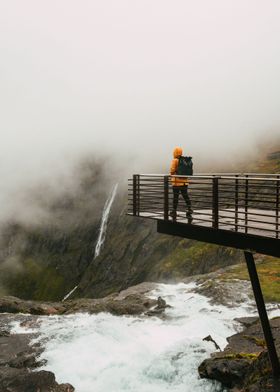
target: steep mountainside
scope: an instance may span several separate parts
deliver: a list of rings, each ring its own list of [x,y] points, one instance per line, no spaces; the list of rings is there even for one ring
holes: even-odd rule
[[[233,250],[165,235],[157,234],[155,222],[147,220],[141,220],[128,216],[123,212],[120,215],[116,214],[117,207],[112,215],[107,235],[106,245],[99,257],[92,261],[84,273],[79,287],[81,296],[102,296],[144,281],[175,281],[194,274],[210,272],[223,266],[234,264],[240,260],[240,253]]]
[[[78,282],[93,256],[94,252],[94,246],[98,233],[101,213],[108,188],[107,179],[96,162],[87,163],[81,167],[77,176],[77,188],[55,197],[47,191],[45,195],[37,194],[34,202],[46,211],[44,220],[38,221],[36,225],[28,223],[19,223],[15,219],[1,228],[0,245],[0,295],[7,294],[17,295],[23,298],[46,299],[62,299],[69,290]]]
[[[49,219],[36,225],[20,224],[16,221],[3,228],[0,249],[0,294],[9,294],[24,298],[48,300],[60,300],[75,286],[79,286],[72,297],[100,297],[144,281],[176,281],[191,275],[210,272],[243,261],[243,254],[235,250],[158,234],[154,222],[126,216],[126,188],[120,186],[109,219],[106,240],[99,256],[94,259],[94,251],[99,232],[103,208],[111,188],[115,180],[108,180],[99,166],[95,164],[87,167],[80,179],[78,189],[72,194],[53,200],[48,207]],[[265,157],[260,157],[251,167],[247,166],[245,170],[256,171],[262,167],[271,172],[279,171],[279,148],[270,149]]]

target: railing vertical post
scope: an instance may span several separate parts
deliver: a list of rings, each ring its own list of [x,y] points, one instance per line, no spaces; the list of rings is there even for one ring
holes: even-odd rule
[[[164,176],[164,220],[168,220],[169,216],[169,176]]]
[[[256,267],[253,254],[245,251],[244,253],[251,282],[254,295],[260,319],[266,343],[270,360],[272,367],[273,375],[278,378],[280,374],[280,366],[279,361],[276,350],[272,333],[268,317],[264,301],[260,284]]]
[[[133,215],[136,216],[137,214],[136,197],[136,193],[137,179],[137,175],[133,175]]]
[[[133,175],[133,215],[136,216],[138,215],[139,217],[139,175]]]
[[[248,175],[246,175],[245,186],[245,207],[244,211],[245,217],[245,233],[248,233],[248,206],[249,200],[248,196],[249,190],[249,184]]]
[[[140,213],[140,175],[137,175],[137,214],[139,217]]]
[[[277,176],[276,193],[276,236],[277,240],[279,237],[279,231],[278,233],[279,227],[279,212],[280,204],[279,206],[280,192],[280,176]]]
[[[235,178],[236,176],[235,183],[235,231],[238,231],[238,199],[239,185],[239,181],[238,177],[240,176],[236,175]]]
[[[212,192],[212,204],[213,202],[212,209],[212,220],[213,218],[212,226],[213,228],[218,229],[219,227],[219,186],[218,177],[213,177]]]

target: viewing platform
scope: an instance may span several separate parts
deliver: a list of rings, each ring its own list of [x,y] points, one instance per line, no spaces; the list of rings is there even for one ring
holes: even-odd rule
[[[173,208],[173,200],[172,177],[187,178],[183,176],[176,176],[152,174],[136,174],[129,180],[128,197],[128,214],[137,217],[153,219],[157,221],[157,232],[239,249],[243,250],[261,323],[272,368],[273,376],[279,380],[280,376],[280,364],[264,301],[253,253],[256,252],[273,256],[280,257],[279,213],[280,191],[280,174],[272,174],[244,173],[240,174],[214,173],[188,176],[188,193],[191,203],[192,217],[186,211],[186,203],[180,194],[176,217],[171,212]]]
[[[186,216],[186,204],[181,194],[179,200],[176,221],[170,214],[173,208],[172,177],[180,178],[185,176],[175,176],[156,174],[136,174],[129,180],[128,201],[128,214],[134,216],[156,220],[158,232],[217,244],[270,255],[280,257],[280,215],[279,211],[280,205],[280,174],[238,173],[216,173],[214,174],[201,174],[188,176],[189,185],[188,192],[193,210],[192,221],[188,220]]]

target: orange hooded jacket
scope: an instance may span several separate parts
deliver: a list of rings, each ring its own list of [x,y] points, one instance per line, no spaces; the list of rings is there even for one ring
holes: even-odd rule
[[[175,175],[177,172],[179,160],[178,158],[181,156],[182,156],[183,152],[182,148],[178,147],[176,147],[173,152],[173,156],[174,158],[171,163],[170,172],[171,175]],[[188,185],[188,180],[187,178],[179,177],[173,177],[171,178],[172,186],[183,186]]]

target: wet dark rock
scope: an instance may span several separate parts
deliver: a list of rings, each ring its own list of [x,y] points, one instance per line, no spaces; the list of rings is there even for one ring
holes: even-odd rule
[[[170,308],[171,306],[167,304],[165,300],[160,297],[158,297],[157,302],[157,306],[150,310],[145,313],[145,315],[150,316],[162,316],[166,308]]]
[[[221,348],[220,347],[212,337],[213,336],[210,335],[206,336],[204,339],[203,337],[203,341],[209,341],[213,343],[214,343],[216,350],[220,350],[221,352]]]
[[[242,317],[238,318],[233,319],[238,322],[244,326],[244,327],[248,327],[258,322],[259,318],[260,317]]]
[[[118,297],[113,295],[100,299],[81,299],[74,301],[68,301],[66,311],[63,313],[70,314],[80,312],[84,312],[94,314],[101,312],[108,312],[115,315],[139,315],[157,304],[156,300],[147,298],[140,294],[133,294],[128,296],[123,299],[118,299]]]
[[[31,317],[33,318],[28,318],[21,322],[20,323],[20,327],[26,328],[29,329],[33,329],[39,327],[40,323],[41,325],[41,320],[40,320],[36,317]]]
[[[0,392],[73,392],[74,388],[69,384],[63,384],[59,385],[55,380],[55,376],[52,372],[42,371],[36,371],[36,368],[43,364],[37,359],[43,349],[38,345],[30,345],[32,339],[36,337],[36,334],[14,334],[9,332],[8,334],[0,336]],[[2,314],[0,317],[0,327],[5,323],[12,320],[11,315]],[[13,316],[18,322],[23,316],[19,317]],[[32,318],[34,316],[28,316]]]
[[[266,348],[261,326],[259,321],[251,320],[252,324],[243,331],[228,338],[228,344],[225,349],[221,352],[214,353],[211,358],[205,359],[199,367],[199,373],[201,377],[220,381],[226,387],[230,388],[231,391],[254,392],[280,392],[279,381],[273,379],[272,374],[271,366]],[[280,318],[275,318],[270,321],[278,356],[280,355]]]
[[[0,329],[0,337],[5,337],[10,336],[10,332],[8,330],[4,329]]]
[[[222,358],[208,359],[202,362],[198,369],[201,377],[219,381],[226,387],[232,388],[232,387],[240,385],[247,372],[251,362],[247,359],[241,358],[234,360],[230,360],[226,357]]]
[[[101,312],[108,312],[115,315],[139,315],[146,312],[153,307],[159,313],[161,313],[169,306],[160,296],[158,300],[147,298],[146,293],[156,286],[152,283],[144,283],[123,291],[119,293],[115,293],[103,298],[94,299],[86,298],[74,300],[67,300],[63,302],[57,302],[53,303],[49,302],[45,303],[37,301],[28,301],[10,296],[0,298],[0,312],[21,313],[36,315],[45,315],[68,314],[84,312],[94,314]],[[23,322],[30,323],[34,323],[37,321],[33,320],[23,320]],[[25,325],[32,328],[32,325]]]
[[[59,384],[55,381],[55,377],[52,372],[44,371],[38,371],[32,372],[25,369],[15,369],[7,367],[0,368],[0,387],[1,392],[73,392],[74,388],[69,384]]]
[[[223,305],[229,307],[235,307],[247,300],[249,295],[251,294],[249,282],[240,280],[226,281],[220,278],[224,270],[220,270],[213,273],[197,278],[196,281],[198,285],[193,291],[201,295],[203,295],[209,298],[209,303],[212,305]],[[236,296],[236,292],[240,293]]]
[[[164,309],[169,306],[165,303],[167,302],[159,296],[157,300],[157,308],[160,309]]]
[[[45,303],[38,301],[29,301],[20,299],[16,297],[10,296],[5,296],[0,299],[0,314],[5,312],[10,313],[27,313],[37,315],[50,315],[61,314],[65,311],[65,307],[60,303]]]

